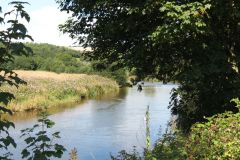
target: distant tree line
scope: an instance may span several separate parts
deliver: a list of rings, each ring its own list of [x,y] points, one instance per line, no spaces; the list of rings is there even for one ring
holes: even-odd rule
[[[59,73],[78,73],[97,74],[111,78],[115,79],[120,85],[125,85],[127,81],[128,74],[126,69],[121,69],[115,70],[115,64],[108,64],[103,61],[91,61],[85,58],[84,54],[89,54],[81,51],[70,49],[66,47],[57,46],[45,43],[40,44],[34,43],[25,43],[26,46],[32,49],[33,53],[29,56],[23,55],[14,55],[14,61],[8,62],[4,67],[10,70],[42,70],[54,72]]]
[[[67,73],[84,73],[91,72],[92,68],[90,63],[82,59],[82,52],[69,49],[65,47],[61,47],[53,45],[47,44],[40,44],[28,43],[25,45],[33,49],[33,54],[30,56],[19,55],[15,55],[15,59],[14,62],[10,62],[7,64],[7,68],[9,69],[24,70],[43,70],[55,72],[60,73],[64,72]]]

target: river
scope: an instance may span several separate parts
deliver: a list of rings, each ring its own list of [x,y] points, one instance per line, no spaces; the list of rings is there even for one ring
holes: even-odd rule
[[[142,92],[138,92],[136,87],[119,89],[121,90],[118,94],[114,94],[91,100],[87,100],[79,105],[70,105],[66,107],[61,107],[50,110],[52,114],[49,118],[56,123],[51,131],[60,131],[61,138],[58,142],[66,147],[67,151],[64,155],[62,159],[68,159],[70,150],[76,148],[80,160],[102,160],[110,159],[110,152],[114,155],[119,151],[123,149],[131,151],[133,146],[136,146],[138,151],[142,151],[145,146],[145,113],[148,105],[150,109],[150,124],[151,140],[152,144],[156,141],[160,133],[164,132],[171,115],[170,116],[170,111],[167,107],[170,99],[170,92],[173,87],[177,87],[177,85],[172,84],[164,85],[160,83],[145,83]],[[37,119],[34,113],[20,113],[12,117],[12,121],[14,121],[16,129],[10,132],[15,139],[18,145],[17,149],[13,149],[14,159],[21,159],[21,150],[26,146],[20,136],[21,135],[20,130],[31,126],[36,123]]]

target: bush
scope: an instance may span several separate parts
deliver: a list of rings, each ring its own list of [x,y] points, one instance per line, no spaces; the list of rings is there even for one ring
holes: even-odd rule
[[[111,74],[113,79],[116,80],[117,83],[121,86],[125,86],[127,83],[128,79],[128,75],[126,70],[124,69],[120,69],[118,70],[117,70]]]
[[[227,112],[222,114],[218,114],[212,117],[207,118],[208,122],[202,123],[196,123],[192,128],[190,136],[186,145],[186,150],[188,154],[188,159],[201,159],[216,160],[223,159],[240,160],[240,114],[239,112],[235,114],[231,112]],[[238,108],[240,108],[240,101],[235,99],[234,102],[236,102]]]
[[[155,159],[172,160],[182,160],[186,159],[187,155],[184,147],[187,138],[179,132],[177,131],[174,132],[170,131],[171,132],[166,131],[166,133],[162,135],[159,139],[151,153],[151,156],[155,158]]]

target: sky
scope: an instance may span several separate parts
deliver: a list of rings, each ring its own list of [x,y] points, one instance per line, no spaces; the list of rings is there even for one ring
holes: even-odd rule
[[[58,9],[58,4],[56,4],[55,0],[21,0],[30,3],[30,5],[25,5],[25,10],[27,11],[31,18],[30,22],[25,24],[28,30],[29,36],[30,34],[33,38],[35,43],[47,43],[62,46],[72,46],[74,41],[67,35],[63,35],[58,29],[58,25],[64,23],[70,15],[69,15],[65,12],[60,12],[60,9]],[[12,0],[0,0],[0,5],[2,8],[3,12],[9,11],[10,8],[8,4]]]

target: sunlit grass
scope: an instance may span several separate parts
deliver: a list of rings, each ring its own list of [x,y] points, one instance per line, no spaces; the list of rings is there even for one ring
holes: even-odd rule
[[[110,79],[95,75],[77,74],[59,74],[51,72],[41,71],[16,71],[19,77],[26,81],[28,85],[22,85],[18,88],[7,85],[2,86],[2,91],[7,91],[14,94],[16,98],[9,103],[8,107],[14,111],[24,111],[29,110],[40,109],[44,107],[50,107],[64,104],[69,103],[78,102],[85,98],[92,98],[111,93],[118,91],[118,86],[116,82]]]

